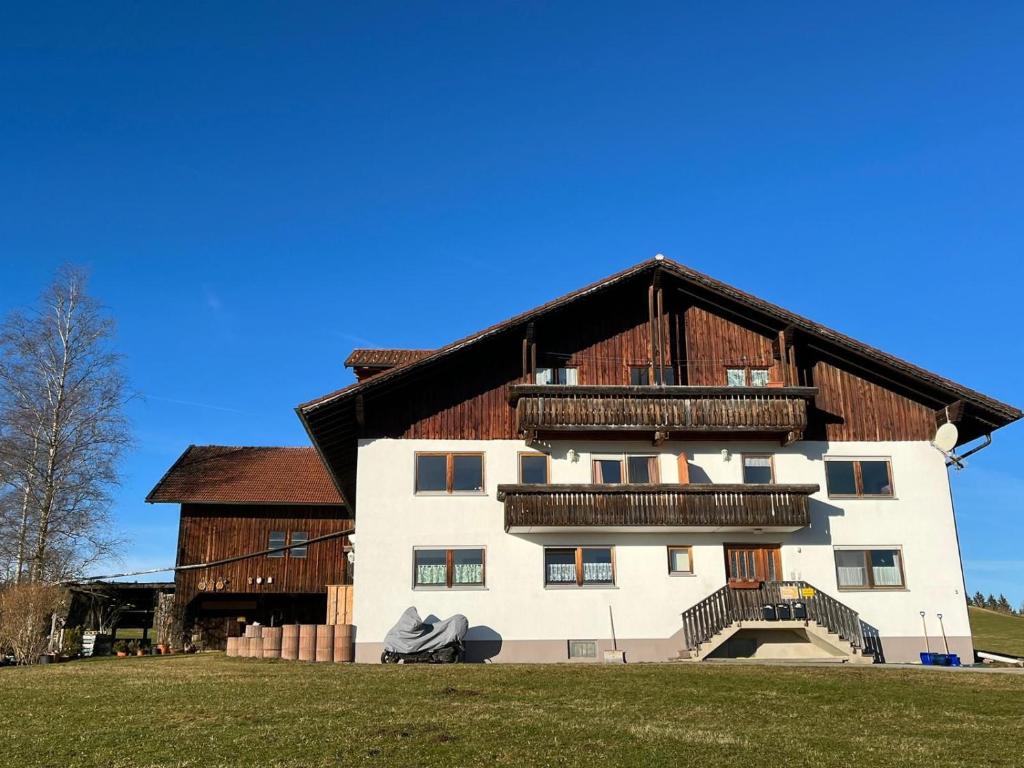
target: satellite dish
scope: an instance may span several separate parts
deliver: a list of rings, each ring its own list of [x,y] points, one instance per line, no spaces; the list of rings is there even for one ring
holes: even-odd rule
[[[932,441],[933,446],[946,453],[951,452],[956,445],[959,438],[958,431],[955,425],[947,422],[939,426]]]

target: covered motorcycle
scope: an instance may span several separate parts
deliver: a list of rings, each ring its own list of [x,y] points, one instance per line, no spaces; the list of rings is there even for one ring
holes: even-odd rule
[[[456,614],[449,618],[432,624],[422,622],[416,607],[409,607],[387,634],[384,641],[384,650],[381,657],[381,663],[450,663],[461,662],[464,658],[465,652],[463,640],[468,630],[468,620],[462,614]]]

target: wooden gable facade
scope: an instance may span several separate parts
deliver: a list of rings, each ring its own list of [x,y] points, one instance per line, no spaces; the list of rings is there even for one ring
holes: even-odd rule
[[[964,443],[1021,417],[1021,412],[667,260],[656,260],[643,264],[450,345],[296,409],[349,505],[354,504],[356,450],[358,438],[515,439],[524,435],[517,421],[516,398],[542,368],[574,368],[576,381],[572,393],[602,395],[612,387],[623,388],[619,400],[650,395],[630,386],[631,368],[645,368],[650,384],[669,383],[661,391],[685,402],[736,395],[740,390],[726,390],[728,368],[767,369],[770,385],[750,397],[786,397],[808,403],[798,438],[837,441],[930,440],[938,423],[954,412]]]

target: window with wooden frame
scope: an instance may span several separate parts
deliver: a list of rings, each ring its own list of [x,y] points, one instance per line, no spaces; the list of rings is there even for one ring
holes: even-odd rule
[[[484,491],[483,453],[416,453],[415,492],[419,494],[478,494]]]
[[[613,585],[615,581],[614,556],[614,547],[579,546],[577,547],[545,547],[544,552],[545,586],[566,586]]]
[[[876,459],[826,458],[825,464],[827,493],[830,498],[890,498],[894,496],[892,478],[891,463],[889,459]]]
[[[774,468],[773,456],[769,454],[743,454],[743,476],[742,480],[744,484],[774,484]]]
[[[654,455],[628,455],[624,456],[599,456],[592,459],[593,483],[598,484],[655,484],[660,482],[660,475],[658,457]]]
[[[413,555],[413,587],[418,588],[443,588],[480,587],[485,585],[485,556],[483,548],[461,548],[415,548]]]
[[[693,575],[693,570],[692,547],[688,545],[671,545],[667,547],[668,565],[668,571],[670,575]]]
[[[549,454],[528,452],[519,452],[519,484],[544,485],[549,484],[549,469],[550,459]]]
[[[563,367],[537,367],[535,375],[535,383],[545,385],[578,385],[578,369],[573,366],[565,366]]]
[[[769,368],[754,366],[730,366],[726,368],[726,385],[732,387],[742,387],[746,386],[757,387],[765,387],[769,385],[770,377],[770,373]]]
[[[653,367],[646,365],[631,365],[629,368],[629,384],[635,386],[649,386],[651,383],[651,371],[654,370],[656,382],[669,386],[675,385],[675,372],[673,367],[669,366],[660,367],[660,381],[657,376],[659,369],[657,366]]]
[[[287,546],[287,531],[270,531],[268,538],[268,550]],[[267,558],[284,558],[286,550],[282,550],[275,552],[267,554]]]
[[[904,589],[905,583],[902,553],[899,548],[867,548],[861,549],[839,548],[834,550],[836,567],[837,587],[842,590]]]

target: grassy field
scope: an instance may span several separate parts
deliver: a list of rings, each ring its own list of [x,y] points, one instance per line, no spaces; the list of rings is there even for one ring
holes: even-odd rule
[[[1024,657],[1024,617],[1012,616],[981,608],[969,607],[973,638],[976,649],[1022,657]]]
[[[559,766],[836,766],[1019,766],[1024,758],[1024,675],[844,667],[803,668],[723,665],[535,666],[490,665],[361,667],[240,659],[208,654],[193,656],[99,659],[42,667],[0,669],[0,741],[4,765],[89,766]]]

